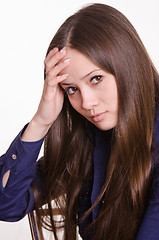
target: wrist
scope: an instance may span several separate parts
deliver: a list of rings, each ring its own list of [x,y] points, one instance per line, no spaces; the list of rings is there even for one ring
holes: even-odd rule
[[[32,119],[22,135],[21,140],[24,141],[30,142],[37,141],[41,139],[46,135],[48,131],[51,126],[51,124],[49,125],[40,124],[40,122],[36,121],[36,118],[35,120],[33,116],[33,119]]]
[[[51,126],[53,124],[51,123],[44,123],[35,113],[35,115],[32,119],[30,123],[31,125],[39,129],[40,130],[41,128],[41,131],[47,132]]]

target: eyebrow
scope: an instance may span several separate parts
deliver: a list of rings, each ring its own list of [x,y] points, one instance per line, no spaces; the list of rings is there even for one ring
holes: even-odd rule
[[[102,69],[96,69],[94,70],[93,70],[81,78],[81,80],[82,80],[90,75],[94,72],[101,70]],[[65,85],[65,86],[74,84],[72,83],[62,83],[59,85]]]

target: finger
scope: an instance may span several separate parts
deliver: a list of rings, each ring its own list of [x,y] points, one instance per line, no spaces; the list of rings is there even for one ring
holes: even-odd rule
[[[56,47],[51,50],[50,51],[46,57],[44,61],[44,64],[46,64],[50,59],[54,54],[55,56],[55,52],[56,53],[60,50]]]
[[[65,80],[68,76],[67,72],[66,74],[64,74],[59,76],[58,75],[56,79],[57,83],[58,84]]]
[[[51,87],[55,87],[56,86],[61,82],[65,80],[67,78],[68,74],[62,74],[64,75],[60,75],[53,79],[48,80],[48,82],[44,83],[48,85],[47,86]]]
[[[61,72],[70,64],[70,60],[72,59],[69,58],[67,59],[66,59],[62,62],[57,65],[49,71],[46,75],[48,79],[48,80],[54,78],[59,75],[60,75]]]
[[[50,71],[51,68],[55,67],[60,60],[65,56],[66,52],[66,48],[64,48],[54,54],[53,53],[51,54],[50,55],[49,61],[48,58],[46,62],[45,61],[46,73],[49,71]]]

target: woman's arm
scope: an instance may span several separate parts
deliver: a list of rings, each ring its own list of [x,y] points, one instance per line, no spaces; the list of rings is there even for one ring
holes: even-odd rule
[[[68,66],[69,62],[63,59],[66,54],[66,49],[64,48],[60,52],[58,48],[54,48],[54,49],[50,51],[46,58],[44,62],[45,63],[46,77],[44,84],[43,91],[40,103],[37,111],[33,118],[29,124],[17,137],[13,142],[7,153],[0,158],[0,178],[1,182],[0,195],[0,219],[8,221],[14,221],[18,220],[24,216],[28,209],[32,209],[34,203],[33,196],[30,186],[34,178],[35,174],[36,162],[40,149],[43,139],[51,125],[55,121],[62,109],[63,105],[64,95],[62,90],[59,85],[60,82],[64,80],[67,76],[67,74],[63,75],[59,75],[61,71]]]
[[[22,133],[26,128],[26,126],[18,135],[12,143],[8,150],[4,155],[0,157],[0,183],[1,181],[0,190],[0,220],[9,221],[15,221],[19,220],[24,217],[26,213],[34,208],[34,199],[33,194],[31,190],[30,185],[33,180],[35,175],[36,163],[42,143],[43,143],[44,138],[40,140],[35,142],[25,143],[21,141],[21,137]],[[4,175],[9,171],[10,173],[8,180],[4,186]]]
[[[43,92],[42,95],[41,100],[36,113],[25,131],[22,136],[22,140],[25,141],[36,141],[44,137],[52,124],[54,122],[61,111],[63,106],[64,96],[63,92],[60,86],[59,85],[60,82],[66,79],[67,75],[68,74],[60,75],[60,72],[64,69],[69,65],[70,59],[67,59],[67,61],[63,61],[66,54],[66,49],[64,48],[60,51],[59,52],[58,48],[54,48],[54,49],[50,51],[46,58],[44,62],[45,66],[46,74],[46,78],[44,82]]]

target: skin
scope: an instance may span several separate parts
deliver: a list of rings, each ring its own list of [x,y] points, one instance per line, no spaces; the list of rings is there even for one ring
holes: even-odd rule
[[[60,112],[62,108],[64,96],[62,90],[59,85],[59,83],[67,77],[67,75],[62,75],[58,76],[58,75],[65,67],[69,65],[69,61],[65,62],[63,58],[66,54],[66,50],[59,52],[58,48],[54,48],[54,49],[50,51],[46,58],[44,62],[47,76],[44,82],[43,92],[42,95],[37,111],[32,119],[21,137],[21,140],[24,141],[30,142],[31,141],[37,141],[44,137],[48,131],[53,122],[55,121]],[[10,174],[10,170],[9,170],[4,174],[3,179],[3,187],[5,187],[8,181]],[[58,62],[62,59],[63,59],[60,63]]]
[[[116,80],[113,75],[103,70],[92,62],[90,59],[76,50],[75,49],[67,48],[67,53],[65,58],[71,58],[71,62],[60,74],[68,74],[68,77],[63,81],[61,83],[62,88],[67,92],[69,100],[73,108],[100,129],[105,131],[115,127],[117,125],[118,117],[118,112],[117,89]]]
[[[116,80],[113,75],[101,69],[85,56],[76,50],[69,48],[64,48],[60,51],[56,48],[55,48],[49,52],[44,62],[46,71],[46,78],[44,82],[43,92],[37,111],[24,132],[21,138],[24,141],[30,142],[37,141],[44,137],[54,121],[55,121],[62,109],[64,98],[63,90],[67,92],[69,100],[74,109],[100,129],[104,131],[112,128],[116,126],[118,119],[118,112],[117,91]],[[10,170],[3,176],[3,187],[5,187],[7,183],[10,174]]]
[[[60,75],[60,72],[70,64],[70,61],[64,62],[64,58],[66,54],[66,50],[65,48],[60,51],[59,52],[58,48],[54,48],[54,49],[50,51],[45,60],[44,63],[46,71],[46,78],[44,82],[43,91],[42,95],[37,111],[32,119],[29,124],[22,136],[22,141],[35,141],[39,140],[43,137],[45,136],[53,122],[54,122],[61,111],[62,109],[63,104],[64,96],[63,92],[59,85],[59,83],[65,79],[66,79],[67,75]]]
[[[37,111],[22,136],[22,141],[36,141],[44,137],[51,125],[56,119],[61,111],[63,105],[64,95],[61,87],[67,92],[70,102],[74,109],[86,118],[100,129],[103,130],[107,130],[116,126],[118,119],[118,114],[117,91],[116,80],[114,76],[108,72],[104,71],[85,56],[76,50],[69,48],[63,48],[60,52],[57,47],[50,51],[44,62],[46,71],[46,78],[44,82],[44,87],[40,103]]]

